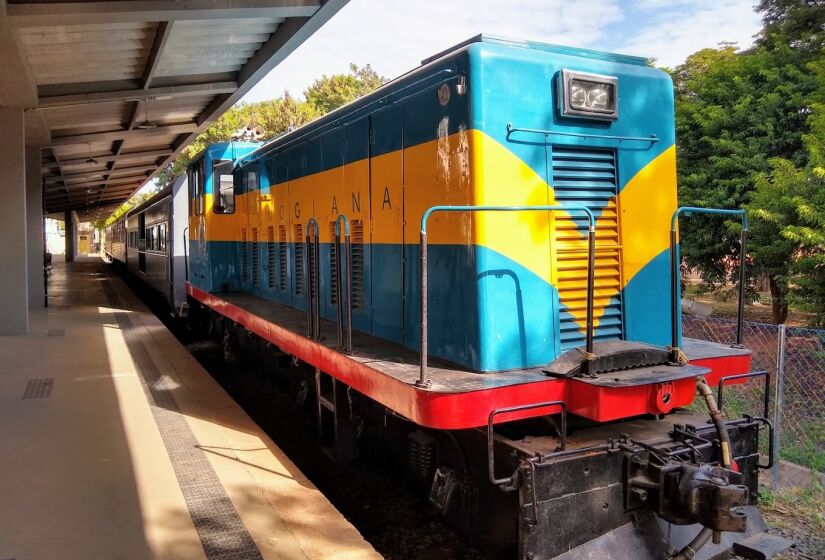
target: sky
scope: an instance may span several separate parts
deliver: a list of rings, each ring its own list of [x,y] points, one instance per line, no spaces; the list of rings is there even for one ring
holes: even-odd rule
[[[480,33],[630,54],[655,58],[658,65],[672,67],[681,63],[690,54],[702,48],[717,46],[721,42],[732,42],[743,48],[750,46],[760,27],[760,17],[752,10],[756,0],[356,0],[351,0],[335,16],[252,89],[241,101],[252,102],[279,97],[286,89],[297,98],[320,75],[346,72],[350,63],[369,64],[385,78],[394,78],[419,65],[421,60]]]

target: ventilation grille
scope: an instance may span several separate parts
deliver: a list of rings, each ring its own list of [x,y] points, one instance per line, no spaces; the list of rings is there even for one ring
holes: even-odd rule
[[[329,259],[330,281],[330,301],[331,305],[337,305],[338,271],[337,247],[335,241],[335,221],[330,222],[330,238],[333,240],[330,246]]]
[[[621,251],[618,215],[616,202],[617,186],[615,152],[611,150],[574,148],[554,146],[552,152],[553,187],[556,199],[563,205],[585,205],[593,211],[597,218],[594,305],[596,324],[595,337],[597,341],[622,338],[623,328],[621,294]],[[587,252],[588,218],[571,213],[571,220],[556,219],[557,285],[561,302],[560,333],[562,351],[583,345],[586,320]]]
[[[364,268],[365,258],[364,231],[364,223],[362,219],[351,221],[351,264],[352,268],[351,275],[351,283],[352,309],[363,309],[365,304],[364,301],[364,294],[365,272]]]
[[[260,282],[260,254],[258,244],[259,239],[258,234],[258,228],[252,228],[252,241],[250,245],[252,268],[252,282],[253,286],[259,286]]]
[[[273,290],[276,286],[276,254],[275,231],[274,226],[268,226],[267,231],[267,287]]]
[[[242,228],[241,233],[241,281],[244,283],[248,282],[249,278],[248,279],[249,260],[248,249],[247,232],[246,228]]]
[[[296,294],[301,294],[305,293],[305,274],[304,265],[305,267],[304,256],[305,242],[303,232],[303,228],[302,224],[295,224],[295,243],[294,260],[295,280],[295,290]]]
[[[287,239],[286,226],[280,224],[278,227],[279,234],[278,241],[279,275],[279,290],[285,293],[288,289],[287,260]]]
[[[48,330],[47,336],[50,337],[63,337],[65,334],[65,328],[52,328]]]

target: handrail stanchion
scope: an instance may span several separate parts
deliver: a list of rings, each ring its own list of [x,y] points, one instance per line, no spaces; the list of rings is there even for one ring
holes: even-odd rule
[[[310,218],[305,227],[305,241],[304,264],[306,299],[308,319],[308,337],[315,339],[320,338],[320,326],[317,314],[320,310],[318,303],[317,283],[318,261],[318,248],[319,228],[318,223],[314,218]],[[310,234],[314,229],[314,235]]]
[[[312,280],[314,304],[314,330],[316,339],[320,339],[320,287],[319,264],[320,260],[319,233],[319,227],[316,221],[315,225],[313,257],[313,275]]]
[[[421,332],[420,349],[420,374],[419,379],[414,385],[424,388],[429,387],[431,383],[427,375],[428,365],[428,285],[427,262],[428,264],[426,222],[427,214],[422,219],[422,227],[420,233],[420,257],[421,277],[420,294],[421,298],[420,309],[420,328]]]
[[[678,364],[681,352],[679,345],[681,337],[680,274],[681,257],[680,252],[680,245],[677,238],[677,226],[680,215],[702,214],[740,216],[742,224],[740,239],[740,261],[738,295],[739,299],[738,304],[736,336],[736,342],[731,346],[742,347],[742,332],[744,321],[744,312],[746,268],[747,233],[749,226],[746,210],[688,207],[680,207],[672,214],[670,236],[671,270],[671,315],[672,330],[671,353],[671,363]]]
[[[420,297],[420,325],[421,329],[420,352],[420,377],[415,383],[416,387],[426,388],[432,385],[428,375],[428,283],[427,264],[428,260],[427,223],[430,216],[437,212],[481,212],[485,211],[502,212],[543,211],[551,212],[562,211],[582,211],[588,218],[588,273],[587,288],[585,360],[584,370],[587,375],[592,375],[592,362],[595,358],[593,353],[594,325],[593,296],[595,277],[595,217],[588,207],[580,205],[552,205],[550,206],[434,206],[425,211],[421,218],[420,241]]]
[[[747,214],[743,214],[743,226],[740,237],[740,258],[739,297],[737,315],[736,347],[743,347],[742,340],[742,333],[744,322],[744,308],[746,273],[746,261],[747,239],[748,226],[747,219]]]
[[[594,330],[594,301],[596,233],[595,223],[591,221],[588,230],[588,258],[587,279],[586,312],[586,339],[584,369],[584,374],[589,377],[595,376],[592,365],[595,359],[593,334]]]
[[[346,352],[352,352],[351,293],[351,251],[350,224],[348,218],[340,214],[335,221],[335,243],[337,279],[336,283],[338,338],[338,347]],[[344,224],[344,257],[341,253],[341,231],[340,224],[342,220]],[[342,277],[346,280],[345,296],[346,300],[346,311],[344,307],[344,297],[342,297]],[[346,320],[346,341],[344,341],[344,320]],[[346,265],[346,276],[342,275],[344,261]]]
[[[184,257],[185,277],[185,281],[188,282],[189,280],[189,266],[188,259],[189,261],[188,250],[188,241],[187,236],[189,227],[185,227],[183,231],[183,245]]]

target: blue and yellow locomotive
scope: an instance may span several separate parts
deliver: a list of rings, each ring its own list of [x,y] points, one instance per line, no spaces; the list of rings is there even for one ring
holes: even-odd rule
[[[665,533],[685,559],[715,536],[702,553],[717,554],[761,528],[754,502],[759,467],[758,432],[771,426],[763,417],[723,422],[706,384],[744,380],[751,366],[747,349],[680,339],[672,271],[671,226],[677,207],[672,83],[667,75],[635,57],[479,36],[422,62],[421,66],[361,99],[263,145],[232,143],[212,146],[189,167],[189,276],[186,288],[193,323],[210,323],[228,348],[291,355],[291,367],[272,372],[311,384],[321,437],[339,461],[352,461],[366,445],[403,464],[455,526],[480,546],[515,550],[519,558],[663,558]],[[679,409],[692,403],[698,388],[715,420]]]

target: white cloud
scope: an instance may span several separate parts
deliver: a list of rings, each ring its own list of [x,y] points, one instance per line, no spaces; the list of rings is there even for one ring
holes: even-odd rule
[[[560,0],[351,0],[341,11],[256,86],[243,100],[252,101],[276,97],[286,90],[297,96],[321,74],[345,72],[351,62],[361,65],[369,63],[382,75],[393,78],[415,67],[425,58],[480,33],[573,46],[586,47],[656,58],[660,65],[675,66],[698,49],[715,46],[722,41],[736,42],[743,48],[751,45],[753,36],[760,28],[759,16],[752,11],[753,0],[590,0],[583,2]]]
[[[687,56],[703,48],[715,47],[721,42],[734,42],[741,48],[746,48],[752,45],[754,36],[761,28],[760,16],[753,11],[753,0],[709,0],[665,2],[658,0],[644,0],[637,7],[655,8],[662,3],[661,9],[656,10],[652,15],[649,23],[634,36],[629,38],[620,50],[629,54],[634,54],[656,58],[658,65],[673,67],[683,62]]]
[[[597,45],[608,27],[623,18],[617,0],[596,0],[574,3],[564,0],[517,0],[508,2],[499,0],[352,0],[339,13],[272,72],[245,97],[247,101],[275,97],[286,89],[298,96],[314,79],[322,75],[345,71],[350,61],[361,65],[369,63],[380,73],[391,79],[416,66],[425,58],[480,33],[584,47]]]

